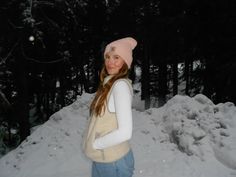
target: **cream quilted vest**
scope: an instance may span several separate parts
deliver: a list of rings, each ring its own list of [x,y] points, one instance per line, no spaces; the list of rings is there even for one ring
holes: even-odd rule
[[[105,110],[103,115],[98,117],[94,116],[93,115],[90,119],[89,126],[85,135],[83,145],[83,149],[86,155],[92,160],[98,162],[104,162],[104,163],[108,162],[112,162],[117,160],[124,156],[130,150],[130,146],[128,141],[123,142],[117,145],[100,150],[97,150],[93,148],[92,144],[96,138],[101,137],[111,132],[116,129],[118,127],[116,115],[117,114],[109,112],[107,106],[105,106]],[[127,82],[131,89],[132,90],[131,82],[127,79],[121,79]],[[111,89],[109,95],[108,93],[108,98],[109,98],[112,88]]]

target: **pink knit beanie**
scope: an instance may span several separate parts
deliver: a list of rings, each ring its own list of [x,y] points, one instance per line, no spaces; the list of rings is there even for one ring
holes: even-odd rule
[[[136,47],[137,43],[138,42],[134,39],[130,37],[126,37],[112,42],[107,45],[105,49],[104,56],[105,58],[105,54],[111,51],[113,51],[118,55],[125,61],[128,66],[129,69],[130,67],[133,59],[132,54],[132,50]]]

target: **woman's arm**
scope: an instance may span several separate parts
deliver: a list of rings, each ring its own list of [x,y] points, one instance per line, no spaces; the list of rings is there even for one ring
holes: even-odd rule
[[[97,149],[102,149],[110,147],[118,144],[130,139],[132,135],[132,126],[133,128],[132,121],[132,111],[131,107],[132,101],[132,96],[131,91],[129,86],[126,82],[121,80],[121,81],[116,82],[114,86],[111,94],[113,95],[114,101],[115,112],[117,117],[118,127],[119,128],[106,135],[95,140],[93,144],[94,148]]]

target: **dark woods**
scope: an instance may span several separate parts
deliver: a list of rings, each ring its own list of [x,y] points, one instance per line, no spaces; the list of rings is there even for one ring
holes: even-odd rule
[[[25,1],[15,0],[5,0],[1,2],[0,11],[0,115],[0,143],[12,148],[30,134],[30,127],[45,122],[49,116],[64,106],[73,102],[77,96],[86,93],[93,93],[97,90],[99,73],[101,67],[103,55],[102,51],[107,42],[121,37],[132,36],[137,39],[138,45],[134,52],[135,56],[134,66],[131,75],[132,80],[142,84],[142,97],[145,101],[145,108],[150,108],[151,98],[157,98],[158,106],[162,106],[168,99],[177,94],[185,94],[191,96],[202,93],[209,97],[215,104],[228,101],[236,103],[235,83],[236,79],[235,45],[236,37],[236,3],[232,0],[216,0],[212,1],[182,0],[177,1],[171,0],[147,0],[143,1],[137,0],[97,1],[96,3],[88,0],[48,0],[44,1],[30,0]],[[142,69],[141,79],[135,74],[136,69]]]

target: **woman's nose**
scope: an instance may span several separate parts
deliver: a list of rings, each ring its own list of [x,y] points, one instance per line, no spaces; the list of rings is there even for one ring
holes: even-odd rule
[[[110,59],[109,58],[107,62],[110,66],[110,64],[114,64],[114,60]]]

